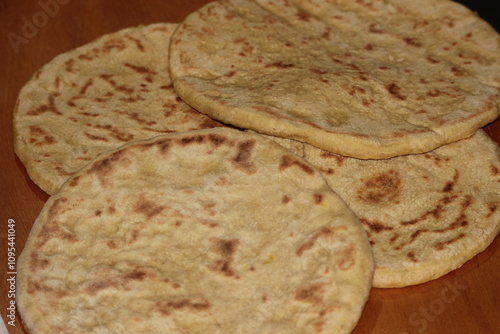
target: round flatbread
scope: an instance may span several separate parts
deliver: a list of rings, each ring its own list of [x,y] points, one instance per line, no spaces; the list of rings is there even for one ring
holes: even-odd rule
[[[304,158],[322,171],[331,186],[345,201],[358,217],[368,232],[375,259],[374,287],[400,287],[422,283],[440,277],[457,268],[488,247],[500,231],[500,148],[483,130],[479,130],[475,135],[424,154],[403,156],[385,160],[363,160],[345,157],[307,145],[304,149]]]
[[[354,214],[330,188],[320,172],[302,159],[262,136],[227,128],[219,128],[164,135],[147,141],[131,143],[96,160],[71,177],[56,195],[49,199],[35,223],[18,263],[17,302],[22,319],[31,333],[268,333],[349,333],[358,321],[371,287],[373,259],[366,233]]]
[[[500,37],[494,29],[467,8],[448,0],[331,1],[271,0],[223,0],[210,3],[186,18],[173,35],[170,51],[170,69],[176,92],[185,101],[201,112],[221,121],[266,134],[299,140],[329,151],[358,158],[376,159],[429,151],[443,145],[472,135],[477,129],[498,117],[500,110]]]
[[[53,194],[74,173],[101,153],[118,147],[130,141],[150,138],[164,133],[209,128],[221,125],[183,103],[174,92],[168,72],[167,57],[170,38],[177,24],[161,23],[129,28],[106,35],[88,44],[58,56],[38,71],[28,83],[21,89],[14,115],[15,145],[16,152],[33,181],[49,194]]]

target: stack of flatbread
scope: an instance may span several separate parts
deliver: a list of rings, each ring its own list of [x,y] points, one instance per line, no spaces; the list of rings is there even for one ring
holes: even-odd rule
[[[449,273],[488,247],[500,230],[500,152],[498,146],[481,128],[500,115],[500,35],[468,9],[452,1],[224,0],[211,2],[178,24],[163,23],[125,29],[59,56],[36,73],[20,92],[14,116],[15,149],[33,181],[51,196],[35,223],[19,262],[17,301],[24,323],[31,333],[350,333],[358,322],[372,286],[390,288],[424,283]]]

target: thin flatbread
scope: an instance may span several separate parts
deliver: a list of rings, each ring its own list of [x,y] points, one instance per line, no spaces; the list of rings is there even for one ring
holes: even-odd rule
[[[214,127],[222,125],[196,111],[180,100],[174,92],[168,71],[167,57],[170,37],[178,24],[160,23],[146,26],[132,27],[103,36],[88,44],[58,56],[34,74],[31,80],[21,89],[14,115],[15,150],[33,181],[49,194],[55,193],[69,177],[100,154],[118,147],[130,141],[150,138],[161,134]]]
[[[333,189],[339,194],[358,217],[367,231],[375,258],[374,286],[383,288],[400,287],[422,283],[438,278],[457,268],[488,247],[500,231],[500,148],[482,129],[471,137],[444,146],[425,154],[403,156],[384,160],[363,160],[341,156],[304,144],[304,158],[322,172]]]
[[[260,334],[291,333],[350,333],[358,321],[371,288],[373,259],[366,233],[356,216],[330,188],[320,172],[302,159],[262,136],[227,128],[217,128],[164,135],[147,141],[131,143],[92,162],[70,178],[56,195],[49,199],[35,223],[18,263],[17,302],[22,319],[32,334],[49,333],[219,333]]]
[[[406,154],[427,152],[444,144],[471,136],[477,129],[498,117],[500,110],[500,36],[491,26],[462,5],[446,0],[376,0],[372,1],[318,0],[223,0],[210,3],[186,18],[173,35],[170,52],[170,70],[176,92],[184,101],[215,119],[260,133],[302,141],[332,152],[363,159],[387,158]]]

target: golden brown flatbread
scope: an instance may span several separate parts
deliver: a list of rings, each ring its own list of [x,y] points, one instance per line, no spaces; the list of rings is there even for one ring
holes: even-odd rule
[[[363,160],[341,156],[304,144],[304,157],[321,171],[331,186],[345,201],[358,217],[368,233],[375,259],[374,287],[400,287],[422,283],[440,277],[457,268],[488,247],[500,231],[500,148],[482,129],[471,137],[441,147],[425,154],[411,155],[382,160]]]
[[[319,171],[302,159],[262,136],[227,128],[217,128],[164,135],[145,141],[132,143],[100,157],[72,176],[55,196],[49,199],[35,223],[18,263],[17,304],[24,323],[32,334],[45,333],[241,333],[269,334],[282,333],[349,333],[357,323],[371,288],[373,259],[366,233],[354,214],[330,188]]]
[[[130,141],[144,139],[167,133],[215,127],[222,125],[194,110],[179,99],[173,90],[168,71],[167,59],[170,37],[177,24],[159,23],[146,26],[132,27],[103,36],[88,44],[58,56],[38,71],[20,92],[14,116],[15,149],[33,181],[49,194],[55,193],[70,176],[101,153],[118,147]]]
[[[299,140],[329,151],[358,158],[376,159],[429,151],[442,145],[470,136],[480,127],[495,119],[500,114],[500,36],[494,29],[467,8],[448,0],[415,0],[365,1],[323,0],[308,1],[296,0],[222,0],[212,2],[186,18],[173,35],[170,52],[170,69],[176,91],[181,98],[196,109],[220,121],[266,134]]]

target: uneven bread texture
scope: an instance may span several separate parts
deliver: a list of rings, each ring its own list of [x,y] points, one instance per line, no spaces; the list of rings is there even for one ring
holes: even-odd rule
[[[102,156],[71,177],[58,193],[49,199],[35,223],[18,263],[17,302],[22,319],[31,333],[268,333],[350,333],[358,321],[372,285],[373,258],[365,230],[343,201],[332,191],[319,171],[302,159],[262,136],[226,128],[218,128],[165,135],[146,141],[128,144],[121,149]]]
[[[186,18],[173,35],[170,51],[170,69],[177,94],[190,105],[217,120],[266,134],[299,140],[332,152],[363,159],[377,159],[430,151],[440,146],[472,135],[477,129],[499,116],[500,58],[500,37],[494,29],[465,7],[448,0],[399,1],[287,0],[223,0],[210,3]]]
[[[221,124],[199,113],[180,100],[174,92],[168,71],[167,57],[170,38],[177,24],[159,23],[150,25],[129,28],[106,35],[88,44],[58,56],[38,71],[21,90],[14,115],[15,149],[33,181],[49,194],[54,194],[71,175],[102,153],[116,148],[130,141],[151,138],[160,134],[215,127]]]
[[[358,217],[368,233],[375,260],[374,286],[386,288],[414,285],[438,278],[459,267],[489,246],[500,230],[500,151],[497,145],[482,129],[471,137],[443,146],[426,154],[410,155],[383,160],[363,160],[346,157],[305,145],[303,157],[321,171],[332,188],[339,194]]]

